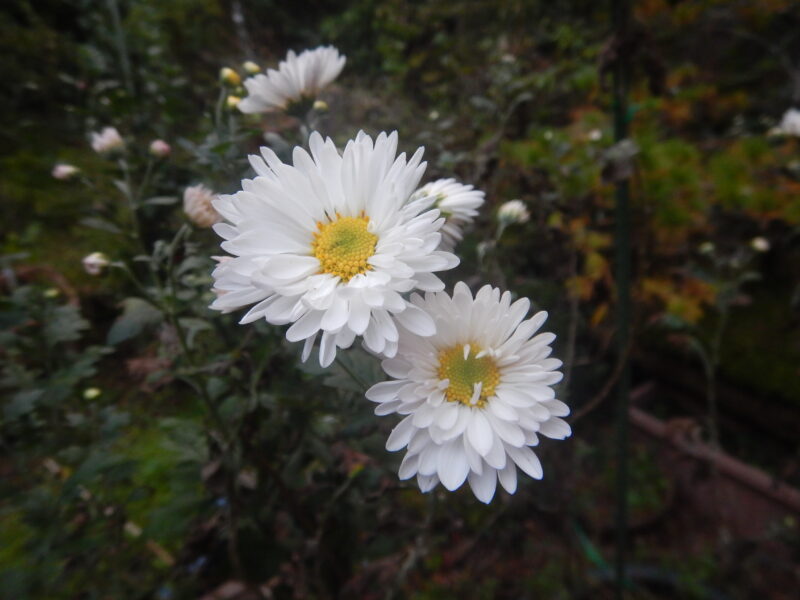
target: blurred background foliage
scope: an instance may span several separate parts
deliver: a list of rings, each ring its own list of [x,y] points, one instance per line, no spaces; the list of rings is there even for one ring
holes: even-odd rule
[[[629,40],[614,39],[604,2],[377,0],[282,2],[263,0],[13,0],[0,8],[0,200],[3,205],[1,329],[0,592],[5,598],[571,598],[608,596],[613,471],[607,386],[613,383],[613,183],[630,178],[635,206],[634,377],[669,390],[648,400],[649,411],[709,439],[706,402],[713,393],[719,404],[719,442],[724,449],[793,485],[800,484],[797,428],[800,423],[800,200],[800,138],[769,133],[789,106],[800,104],[800,7],[790,0],[641,0],[634,3],[635,26]],[[363,400],[363,388],[381,377],[376,365],[354,350],[331,373],[303,364],[280,330],[261,324],[245,328],[207,310],[215,235],[188,227],[176,205],[184,187],[201,181],[230,193],[248,173],[244,154],[291,135],[291,125],[278,118],[248,119],[219,108],[229,90],[219,84],[218,69],[251,60],[273,67],[286,51],[333,43],[348,57],[347,69],[328,93],[320,128],[343,142],[358,131],[398,129],[404,150],[425,145],[429,180],[452,175],[487,191],[487,204],[459,251],[463,263],[448,279],[501,284],[548,310],[566,376],[558,391],[578,415],[571,441],[541,450],[546,476],[485,508],[466,493],[425,495],[396,479],[397,459],[382,448],[391,423],[377,422]],[[800,537],[793,517],[780,520],[754,540],[675,512],[678,483],[651,442],[634,439],[629,497],[634,524],[631,598],[790,598],[800,582]],[[609,64],[620,54],[634,66],[629,115],[632,142],[614,145],[611,127]],[[90,151],[87,134],[111,123],[126,135],[131,174],[148,172],[147,195],[119,178],[120,167]],[[532,220],[494,240],[496,206],[514,197],[528,204]],[[98,249],[131,268],[141,287],[118,269],[98,279],[81,270],[81,257]],[[173,155],[153,167],[146,145],[155,137],[170,141]],[[82,176],[68,183],[49,176],[56,161],[79,165]],[[138,205],[142,235],[135,237],[125,197]]]

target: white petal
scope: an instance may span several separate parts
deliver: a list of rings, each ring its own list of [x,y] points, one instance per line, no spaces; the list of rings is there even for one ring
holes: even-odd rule
[[[544,476],[541,464],[535,453],[528,447],[517,448],[507,445],[506,449],[509,455],[519,468],[531,477],[535,479],[540,479]]]
[[[471,488],[477,499],[486,504],[490,503],[494,495],[496,489],[497,479],[496,470],[486,467],[480,475],[474,472],[470,472],[468,480]]]
[[[474,410],[469,424],[467,428],[467,436],[469,441],[478,453],[482,456],[486,456],[491,449],[493,442],[494,434],[487,419],[480,410]]]
[[[368,400],[379,403],[390,401],[392,401],[397,398],[397,395],[400,389],[408,383],[405,381],[384,381],[374,385],[367,390],[365,395]]]
[[[459,440],[452,440],[441,447],[438,456],[437,471],[439,479],[446,489],[452,491],[461,486],[470,470],[465,453]]]
[[[386,443],[386,449],[389,451],[396,451],[401,449],[408,444],[413,434],[417,431],[412,422],[412,416],[408,416],[401,421],[392,431],[389,436]]]
[[[539,432],[547,437],[554,439],[565,439],[571,435],[571,428],[564,420],[556,417],[554,417],[540,424]]]
[[[517,488],[517,473],[515,464],[511,461],[508,461],[506,465],[502,470],[498,471],[498,478],[503,488],[510,494],[514,494]]]
[[[433,336],[436,332],[436,327],[432,318],[425,312],[419,308],[409,304],[405,310],[395,315],[398,322],[411,332],[423,337]]]

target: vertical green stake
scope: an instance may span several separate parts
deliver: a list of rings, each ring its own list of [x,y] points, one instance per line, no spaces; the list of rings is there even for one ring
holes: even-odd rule
[[[626,586],[626,563],[628,511],[627,502],[628,472],[628,409],[630,385],[630,368],[626,357],[630,332],[631,312],[630,280],[631,276],[631,221],[629,201],[629,184],[627,180],[621,180],[616,183],[615,273],[617,288],[617,302],[616,319],[618,359],[626,361],[621,372],[617,388],[616,439],[616,453],[617,464],[615,521],[616,537],[615,575],[616,589],[615,598],[623,600]],[[628,28],[630,12],[630,0],[611,0],[612,20],[617,51],[613,71],[613,104],[615,141],[619,142],[628,136],[627,97],[629,82],[628,56],[625,41],[628,37]]]

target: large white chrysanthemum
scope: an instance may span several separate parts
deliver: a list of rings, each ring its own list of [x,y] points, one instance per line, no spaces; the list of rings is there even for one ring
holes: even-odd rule
[[[304,51],[298,55],[289,50],[286,60],[280,62],[278,70],[269,69],[266,74],[258,74],[245,80],[244,85],[249,95],[238,103],[238,108],[245,113],[269,112],[287,109],[291,104],[305,100],[312,101],[316,98],[320,91],[338,77],[346,62],[346,57],[339,54],[338,50],[331,46]]]
[[[528,299],[520,299],[512,304],[510,295],[488,285],[481,288],[474,299],[465,283],[456,284],[452,298],[445,292],[411,296],[412,303],[432,316],[438,329],[435,337],[423,338],[401,328],[397,356],[382,361],[383,370],[395,380],[378,383],[367,391],[367,399],[380,404],[374,412],[379,415],[395,413],[406,415],[389,436],[386,447],[391,451],[408,448],[398,474],[402,480],[416,476],[421,490],[426,493],[440,482],[450,491],[457,489],[467,480],[477,498],[486,504],[493,498],[498,480],[510,494],[517,488],[517,467],[535,479],[542,478],[542,466],[530,446],[538,445],[538,434],[562,440],[571,434],[570,426],[560,418],[570,413],[567,405],[556,399],[551,386],[561,380],[561,361],[549,357],[554,334],[544,333],[532,337],[546,319],[546,312],[540,312],[525,321],[530,304]]]
[[[440,249],[451,252],[463,237],[463,228],[474,220],[478,213],[477,209],[484,203],[485,195],[483,191],[474,189],[472,185],[464,185],[452,178],[442,179],[426,184],[413,195],[413,199],[421,198],[426,196],[434,198],[433,207],[438,208],[446,220],[441,230],[442,238]]]
[[[445,286],[434,273],[458,265],[455,255],[438,250],[442,220],[427,198],[407,202],[425,169],[421,147],[408,162],[404,153],[396,158],[397,134],[381,134],[374,140],[362,132],[339,154],[333,142],[314,132],[309,139],[310,154],[300,147],[294,149],[293,165],[284,164],[269,148],[262,148],[262,157],[249,157],[258,177],[243,181],[243,190],[231,196],[220,196],[213,206],[230,222],[216,225],[214,230],[226,240],[221,247],[234,256],[214,270],[216,299],[211,307],[225,312],[256,303],[242,319],[242,324],[262,318],[273,324],[292,324],[285,335],[289,341],[305,341],[303,360],[307,358],[320,331],[320,363],[326,367],[334,360],[336,348],[347,348],[361,335],[368,350],[393,357],[397,349],[398,323],[422,336],[436,332],[431,318],[400,295],[411,290],[438,291]]]

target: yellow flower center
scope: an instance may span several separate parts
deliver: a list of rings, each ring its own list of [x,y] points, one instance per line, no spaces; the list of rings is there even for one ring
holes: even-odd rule
[[[343,282],[347,282],[355,275],[364,273],[372,268],[367,262],[374,254],[378,237],[367,230],[369,218],[363,214],[358,217],[342,217],[337,214],[337,220],[327,223],[317,222],[318,231],[313,234],[312,250],[314,255],[321,263],[321,271],[340,277]]]
[[[479,346],[471,344],[453,346],[441,351],[438,357],[439,366],[437,372],[439,379],[449,379],[449,385],[445,392],[446,400],[453,402],[459,402],[468,406],[484,407],[488,398],[494,395],[495,389],[499,382],[500,374],[496,364],[490,356],[477,357],[481,350]],[[472,403],[475,384],[482,383],[481,391],[476,403]]]

